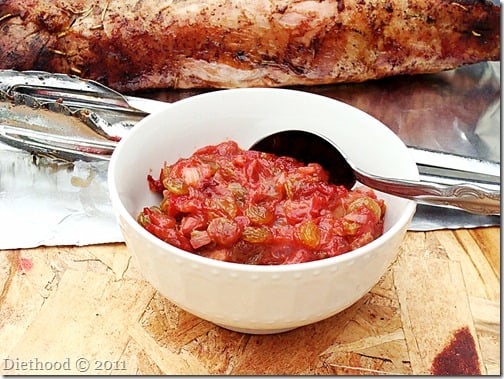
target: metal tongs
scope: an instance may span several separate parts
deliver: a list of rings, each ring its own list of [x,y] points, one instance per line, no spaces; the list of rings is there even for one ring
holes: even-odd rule
[[[62,74],[54,74],[37,71],[23,71],[5,70],[0,72],[0,100],[10,105],[0,109],[0,141],[17,148],[40,154],[71,161],[80,159],[84,160],[109,159],[117,143],[135,123],[150,113],[132,106],[127,98],[119,93],[96,82]],[[77,133],[69,133],[69,128],[62,133],[54,132],[54,125],[59,115],[74,123],[78,122],[95,133],[92,137]],[[27,108],[37,112],[33,117],[26,117]]]
[[[117,145],[116,141],[109,140],[101,141],[68,136],[59,135],[7,125],[2,123],[0,126],[0,141],[20,149],[27,150],[31,152],[65,160],[70,161],[81,159],[86,161],[93,160],[108,160]]]
[[[30,71],[0,70],[0,90],[9,95],[13,96],[17,94],[26,95],[42,103],[57,102],[64,104],[71,109],[103,110],[109,112],[115,112],[131,118],[142,118],[148,115],[148,112],[143,111],[132,106],[125,96],[97,82],[90,80],[85,80],[78,77],[64,74],[56,74],[39,71]]]
[[[124,96],[113,90],[96,82],[62,74],[52,74],[44,72],[4,70],[0,72],[0,101],[7,101],[13,104],[12,109],[3,109],[4,116],[0,107],[0,141],[17,148],[67,161],[84,160],[109,160],[118,142],[136,122],[149,114],[149,110],[143,110],[129,104],[133,101],[144,106],[144,101],[148,103],[150,108],[169,105],[168,103]],[[421,180],[451,185],[462,182],[475,184],[487,188],[500,194],[500,163],[413,147],[409,147],[419,169]],[[42,114],[51,115],[58,114],[78,121],[95,134],[90,136],[57,132],[46,126],[55,124],[51,119],[44,125],[34,124],[35,120],[43,119]],[[36,111],[36,117],[19,117],[15,109],[18,105]],[[69,129],[67,124],[61,129]]]

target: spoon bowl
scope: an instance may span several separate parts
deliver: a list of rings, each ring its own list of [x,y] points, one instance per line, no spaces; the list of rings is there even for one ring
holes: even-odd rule
[[[252,145],[250,149],[279,155],[292,157],[306,164],[313,162],[318,163],[329,172],[329,181],[334,184],[342,185],[349,189],[353,187],[357,180],[371,188],[397,196],[432,205],[446,206],[463,210],[473,214],[486,215],[500,215],[500,191],[490,190],[473,184],[465,183],[454,185],[446,185],[430,182],[424,182],[385,177],[368,173],[356,167],[332,141],[327,138],[312,132],[304,130],[284,130],[269,135],[261,139]]]
[[[342,185],[349,189],[355,185],[356,179],[354,172],[348,161],[336,147],[327,139],[311,132],[300,130],[284,130],[267,136],[261,139],[252,145],[250,149],[282,156],[289,156],[297,160],[306,164],[313,162],[319,163],[323,167],[329,172],[329,181],[334,184],[338,185]]]

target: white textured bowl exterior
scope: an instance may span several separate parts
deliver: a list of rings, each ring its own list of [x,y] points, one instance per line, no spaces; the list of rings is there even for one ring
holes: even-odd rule
[[[142,207],[158,204],[160,199],[148,191],[146,179],[148,172],[157,175],[164,162],[173,163],[179,158],[191,155],[197,148],[231,139],[237,141],[242,148],[247,148],[260,138],[275,131],[295,128],[317,132],[335,141],[358,166],[373,173],[410,179],[418,179],[418,171],[404,144],[388,128],[372,117],[350,106],[325,97],[292,90],[278,89],[238,89],[212,92],[182,100],[140,121],[114,151],[109,168],[109,187],[112,203],[128,247],[136,259],[145,278],[162,294],[171,301],[191,313],[230,329],[250,333],[274,333],[313,323],[340,312],[357,301],[375,285],[395,258],[400,244],[415,211],[415,202],[379,193],[387,205],[384,235],[373,242],[352,252],[336,257],[314,262],[279,266],[255,266],[216,261],[185,252],[163,242],[143,229],[135,220]]]

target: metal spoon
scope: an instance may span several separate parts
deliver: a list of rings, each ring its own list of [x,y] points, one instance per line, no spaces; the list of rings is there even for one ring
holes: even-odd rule
[[[329,173],[331,183],[343,185],[349,189],[353,187],[357,180],[361,183],[369,187],[386,193],[432,205],[438,205],[461,209],[470,213],[482,215],[500,215],[500,192],[467,183],[462,183],[455,185],[445,185],[437,183],[389,178],[382,177],[365,172],[357,167],[340,151],[336,145],[325,138],[311,132],[296,130],[289,130],[275,133],[264,138],[254,144],[250,149],[280,155],[292,157],[304,163],[316,162],[322,165]]]

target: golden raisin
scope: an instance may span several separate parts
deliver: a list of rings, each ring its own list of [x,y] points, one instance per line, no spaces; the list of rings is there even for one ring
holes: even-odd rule
[[[265,243],[271,240],[273,237],[272,233],[269,228],[264,226],[256,227],[249,226],[245,227],[242,235],[242,239],[247,242],[254,243]]]
[[[265,207],[258,205],[251,205],[245,210],[245,214],[253,224],[262,225],[266,225],[271,223],[274,219],[274,214],[270,210]]]
[[[377,202],[373,199],[367,196],[363,196],[365,197],[360,197],[355,200],[349,205],[348,209],[348,213],[358,209],[363,206],[367,208],[373,212],[378,220],[380,220],[381,216],[381,208]]]
[[[320,244],[321,234],[319,227],[312,221],[306,221],[299,226],[297,230],[295,235],[298,240],[306,246],[313,249],[317,248]]]

